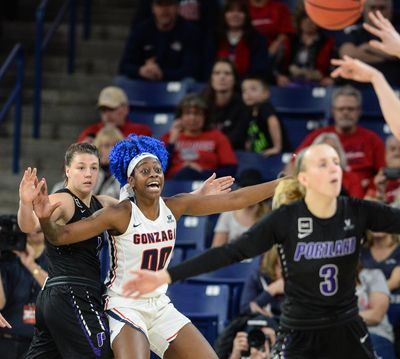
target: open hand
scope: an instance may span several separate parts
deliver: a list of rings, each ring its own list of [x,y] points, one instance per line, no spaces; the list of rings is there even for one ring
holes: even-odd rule
[[[376,13],[372,12],[368,14],[369,18],[374,26],[367,23],[363,24],[363,28],[380,39],[381,40],[370,40],[369,43],[371,46],[383,52],[392,56],[400,57],[400,35],[395,29],[389,20],[383,16],[381,12],[377,11]]]
[[[128,297],[137,298],[154,290],[160,286],[168,282],[162,280],[162,276],[159,275],[164,271],[160,271],[156,272],[149,270],[132,270],[133,276],[123,284],[123,295]]]
[[[235,179],[231,176],[227,176],[216,178],[216,173],[213,173],[208,179],[204,181],[200,187],[196,190],[191,193],[203,195],[213,195],[218,194],[227,193],[231,191],[231,187]]]
[[[38,183],[37,174],[37,169],[35,168],[28,167],[25,171],[20,183],[19,188],[19,193],[20,199],[23,204],[31,204],[38,194],[41,189],[37,187]]]
[[[331,62],[333,65],[338,66],[330,75],[334,78],[341,77],[352,80],[362,82],[371,82],[375,75],[379,74],[379,71],[373,67],[357,59],[352,58],[346,55],[341,59],[332,59]]]
[[[39,190],[37,196],[33,202],[34,211],[36,215],[39,219],[46,219],[50,218],[54,211],[60,206],[61,206],[61,202],[56,202],[58,203],[51,204],[49,199],[46,180],[42,179],[38,184],[36,188]]]

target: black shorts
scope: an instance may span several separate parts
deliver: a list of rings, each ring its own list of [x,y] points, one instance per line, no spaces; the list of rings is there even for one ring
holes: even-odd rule
[[[280,328],[277,340],[272,352],[272,359],[338,359],[342,358],[357,359],[374,359],[376,358],[367,328],[362,318],[358,316],[344,324],[323,329],[305,330],[295,330]]]
[[[27,355],[26,359],[54,359],[63,358],[67,359],[88,358],[98,358],[105,359],[112,358],[108,323],[103,308],[100,291],[95,291],[89,287],[70,285],[61,285],[43,289],[38,296],[36,307],[36,325],[33,340]]]

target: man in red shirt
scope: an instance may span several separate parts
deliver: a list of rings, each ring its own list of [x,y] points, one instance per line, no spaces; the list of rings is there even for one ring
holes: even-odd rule
[[[152,136],[151,129],[146,125],[130,122],[128,118],[129,110],[129,104],[127,96],[123,90],[114,86],[110,86],[104,88],[100,93],[97,105],[100,113],[101,121],[88,127],[81,132],[78,138],[77,142],[92,142],[98,131],[100,131],[104,126],[109,125],[118,127],[118,128],[125,137],[132,133],[139,135]]]
[[[357,125],[361,115],[361,111],[362,97],[360,92],[356,89],[350,86],[345,86],[336,90],[332,97],[332,113],[334,121],[333,125],[320,128],[314,131],[307,136],[296,150],[296,154],[305,147],[309,146],[320,133],[332,132],[337,134],[345,151],[348,164],[350,171],[358,174],[361,181],[362,188],[366,191],[379,169],[385,165],[385,148],[383,140],[374,132]]]

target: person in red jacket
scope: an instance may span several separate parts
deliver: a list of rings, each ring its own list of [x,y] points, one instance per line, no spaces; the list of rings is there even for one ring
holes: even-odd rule
[[[364,194],[374,177],[385,163],[385,148],[383,140],[374,132],[357,125],[362,113],[361,110],[362,98],[361,93],[356,89],[348,85],[336,90],[332,97],[332,112],[334,124],[320,128],[312,132],[307,136],[296,150],[297,154],[304,148],[310,145],[314,140],[318,136],[322,133],[332,132],[337,134],[345,151],[348,165],[351,172],[357,173],[360,178]]]
[[[161,137],[162,141],[165,143],[170,156],[168,165],[166,178],[178,180],[200,180],[207,177],[214,172],[219,176],[223,174],[232,176],[236,173],[237,159],[228,138],[221,131],[214,129],[208,129],[207,114],[207,106],[204,100],[198,94],[189,94],[182,99],[177,108],[177,119],[172,125],[169,132]]]
[[[129,110],[129,105],[128,98],[124,91],[121,88],[113,86],[109,86],[104,88],[103,88],[99,95],[98,101],[97,105],[100,113],[101,121],[88,127],[81,132],[78,138],[77,142],[88,142],[92,143],[97,133],[106,125],[112,125],[117,127],[125,137],[132,133],[139,135],[152,136],[152,131],[147,125],[130,122],[128,118]]]

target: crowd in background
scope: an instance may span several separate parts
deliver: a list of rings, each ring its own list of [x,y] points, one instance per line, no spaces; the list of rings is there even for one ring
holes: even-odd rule
[[[265,157],[298,151],[313,143],[329,143],[338,151],[343,171],[343,195],[382,201],[397,206],[400,202],[400,141],[391,135],[384,141],[379,135],[359,124],[362,114],[362,91],[355,83],[333,80],[329,75],[332,68],[329,59],[348,54],[379,68],[393,86],[400,86],[400,60],[379,52],[367,43],[371,36],[359,23],[343,31],[333,33],[319,28],[306,13],[301,3],[291,7],[281,0],[227,0],[223,1],[191,0],[140,0],[120,62],[118,76],[149,81],[192,81],[204,83],[202,90],[182,98],[176,109],[176,117],[168,132],[161,137],[170,155],[166,175],[167,180],[205,180],[215,171],[218,176],[237,175],[238,159],[235,151],[255,152]],[[381,233],[370,233],[361,257],[358,287],[360,314],[368,324],[377,352],[387,359],[400,337],[400,249],[398,236]],[[278,256],[275,248],[265,255],[246,282],[235,332],[223,333],[216,347],[221,350],[221,357],[240,358],[242,329],[251,317],[260,316],[266,319],[267,335],[272,345],[279,318],[281,301],[284,297],[283,283]],[[119,198],[119,184],[110,173],[108,155],[113,145],[131,133],[151,136],[151,128],[127,117],[130,111],[129,100],[123,90],[113,85],[100,89],[97,104],[101,121],[83,130],[76,142],[93,142],[100,152],[100,175],[93,192]],[[270,99],[271,85],[285,87],[336,86],[331,99],[331,124],[311,132],[297,148],[290,148],[287,138],[288,131]],[[220,215],[211,246],[218,246],[235,239],[269,210],[269,204],[263,204]],[[25,299],[13,296],[9,281],[10,265],[0,265],[0,308],[5,314],[13,311],[12,300],[19,301],[25,311]],[[28,272],[22,272],[20,281],[35,278],[29,282],[33,296],[41,282],[40,273],[28,267],[34,258],[45,268],[41,255],[43,248],[33,242],[39,248],[37,253],[30,251],[29,261],[19,255]],[[366,15],[369,11],[379,10],[396,25],[395,3],[390,0],[366,0],[363,21],[369,21]],[[0,348],[7,343],[7,335],[13,335],[26,345],[27,329],[31,325],[28,319],[20,324],[26,327],[16,332],[0,328]],[[238,175],[238,185],[242,187],[262,182],[261,174],[254,169]],[[285,174],[296,174],[293,164],[290,160],[286,165]],[[278,206],[302,197],[302,193],[294,193],[293,197],[283,200]],[[55,185],[53,191],[63,187],[64,181]],[[29,271],[35,274],[27,279]]]

